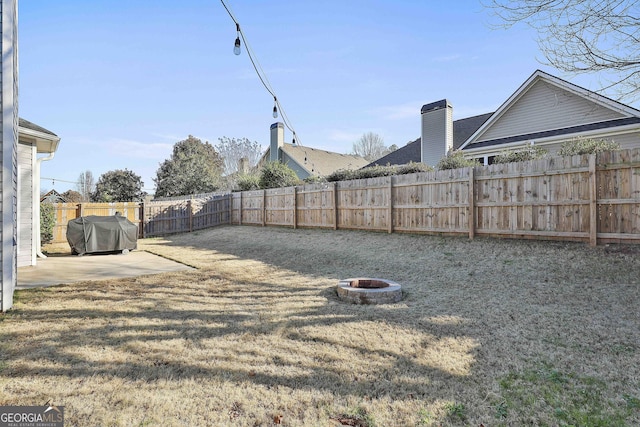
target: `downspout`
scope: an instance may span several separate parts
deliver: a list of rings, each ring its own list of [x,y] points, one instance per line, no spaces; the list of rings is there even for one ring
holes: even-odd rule
[[[35,174],[34,205],[35,209],[34,210],[36,228],[35,232],[36,238],[36,255],[40,258],[46,258],[48,257],[41,252],[41,236],[40,229],[41,225],[40,220],[40,173],[41,163],[44,161],[48,161],[54,159],[55,152],[51,152],[48,156],[36,159],[36,163]]]

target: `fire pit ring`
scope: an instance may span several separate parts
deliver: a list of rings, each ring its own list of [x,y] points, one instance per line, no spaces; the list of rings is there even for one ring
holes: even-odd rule
[[[356,304],[386,304],[399,302],[402,298],[402,292],[401,285],[391,280],[375,278],[350,278],[341,280],[337,286],[337,295],[341,300],[350,302]]]

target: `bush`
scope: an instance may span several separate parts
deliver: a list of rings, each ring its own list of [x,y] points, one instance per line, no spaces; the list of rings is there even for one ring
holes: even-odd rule
[[[504,150],[494,157],[494,163],[506,163],[517,162],[540,159],[546,157],[549,151],[541,147],[533,145],[530,145],[523,149]]]
[[[332,173],[326,177],[326,180],[330,182],[341,181],[356,179],[357,179],[356,175],[356,171],[350,170],[341,169]]]
[[[593,154],[604,151],[616,150],[620,149],[620,145],[612,140],[585,138],[579,137],[563,143],[558,153],[562,156],[567,156],[589,154]]]
[[[49,243],[53,241],[53,230],[56,222],[55,211],[53,204],[46,202],[41,202],[40,205],[40,231],[41,243],[44,244]]]
[[[410,174],[415,173],[426,172],[430,172],[434,170],[434,168],[430,166],[426,165],[422,163],[411,162],[404,165],[399,165],[397,169],[397,175]]]
[[[241,191],[247,191],[256,190],[260,188],[260,176],[256,175],[243,174],[243,175],[238,176],[236,184],[238,189]]]
[[[470,159],[466,158],[463,152],[459,150],[456,150],[451,152],[446,156],[439,160],[438,164],[436,166],[436,170],[441,170],[456,169],[461,168],[478,166],[479,162],[475,159]]]
[[[303,180],[304,182],[305,183],[310,184],[326,182],[326,179],[320,176],[315,175],[311,175],[309,176]]]
[[[287,165],[277,161],[267,163],[261,171],[259,181],[260,188],[266,189],[271,188],[278,188],[298,185],[300,181],[295,172]]]
[[[403,165],[385,166],[380,166],[378,165],[357,170],[339,170],[326,177],[326,180],[331,182],[336,181],[341,181],[359,179],[373,178],[385,176],[409,174],[413,173],[433,171],[433,168],[424,164],[411,162],[411,163]]]

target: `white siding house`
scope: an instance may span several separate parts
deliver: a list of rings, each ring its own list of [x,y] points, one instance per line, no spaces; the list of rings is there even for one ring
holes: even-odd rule
[[[0,45],[1,52],[0,61],[0,161],[2,167],[0,175],[0,187],[1,191],[0,202],[0,311],[5,311],[11,308],[13,304],[13,294],[17,279],[17,154],[18,132],[18,55],[17,32],[17,0],[0,0],[0,26],[1,30]]]
[[[60,141],[59,137],[50,131],[23,119],[19,119],[18,168],[18,193],[17,197],[18,209],[17,215],[18,227],[17,267],[36,265],[36,256],[40,249],[39,233],[40,223],[39,218],[40,196],[40,166],[43,161],[52,159]]]

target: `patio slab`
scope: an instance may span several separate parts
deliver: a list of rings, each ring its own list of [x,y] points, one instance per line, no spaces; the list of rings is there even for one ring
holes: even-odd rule
[[[45,259],[37,258],[37,266],[22,267],[18,268],[18,280],[17,289],[25,289],[50,286],[85,281],[132,277],[167,272],[187,270],[195,270],[194,268],[144,251],[135,250],[125,254],[97,254],[80,256],[66,255],[49,256]]]

